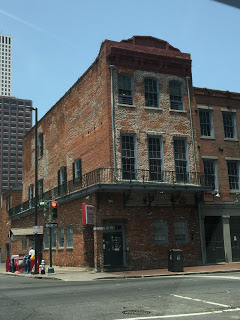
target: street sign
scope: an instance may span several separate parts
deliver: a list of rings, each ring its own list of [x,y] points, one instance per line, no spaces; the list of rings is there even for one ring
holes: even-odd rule
[[[58,223],[45,223],[45,228],[54,228],[58,227]]]

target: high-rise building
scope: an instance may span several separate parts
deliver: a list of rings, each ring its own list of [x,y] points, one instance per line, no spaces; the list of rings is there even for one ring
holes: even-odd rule
[[[0,34],[0,95],[5,96],[11,96],[12,94],[12,83],[11,79],[12,61],[12,41],[11,36],[4,35]]]
[[[23,138],[26,133],[31,129],[32,123],[32,114],[30,110],[27,110],[27,107],[32,107],[32,101],[28,100],[19,99],[12,97],[0,96],[0,194],[11,187],[15,186],[22,183],[22,168]]]

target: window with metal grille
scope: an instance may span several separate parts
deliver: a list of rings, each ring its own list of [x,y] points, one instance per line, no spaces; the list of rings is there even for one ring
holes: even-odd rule
[[[136,179],[137,174],[136,173],[136,167],[135,148],[135,135],[128,135],[122,134],[121,137],[121,147],[122,167],[122,178],[125,179]]]
[[[224,112],[222,113],[223,117],[224,133],[225,138],[229,138],[233,139],[236,138],[236,129],[235,114],[231,112]]]
[[[189,181],[189,175],[187,171],[188,166],[187,153],[187,142],[185,138],[174,138],[174,154],[175,162],[176,178],[176,182],[181,183],[185,183]]]
[[[188,227],[187,222],[186,220],[183,220],[179,221],[175,221],[174,224],[174,239],[175,243],[187,243],[188,241]]]
[[[212,117],[212,111],[210,110],[200,109],[199,112],[200,124],[201,136],[213,136],[213,132]]]
[[[170,100],[171,109],[176,110],[183,110],[183,94],[182,83],[178,81],[173,80],[169,82]]]
[[[161,142],[161,137],[150,137],[149,135],[148,139],[148,143],[149,163],[149,179],[152,180],[162,181],[163,179],[162,166],[162,161]]]
[[[119,74],[118,77],[118,93],[119,103],[122,104],[133,105],[133,90],[132,79],[129,75],[123,74]]]
[[[239,190],[239,168],[240,162],[238,161],[227,161],[228,173],[229,180],[229,184],[230,190]]]
[[[168,243],[168,229],[167,220],[154,220],[152,223],[153,236],[154,242],[154,243],[158,244],[159,243]]]
[[[204,170],[205,186],[214,187],[212,188],[216,189],[216,160],[208,159],[203,159]]]
[[[159,98],[158,97],[158,84],[157,80],[151,79],[152,78],[148,78],[144,80],[145,94],[145,105],[148,107],[158,107],[159,103],[158,102]]]

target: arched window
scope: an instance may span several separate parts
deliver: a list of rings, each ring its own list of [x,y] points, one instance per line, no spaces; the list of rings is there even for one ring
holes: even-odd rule
[[[171,109],[178,110],[183,110],[183,92],[182,83],[178,81],[173,80],[169,82],[170,100]]]

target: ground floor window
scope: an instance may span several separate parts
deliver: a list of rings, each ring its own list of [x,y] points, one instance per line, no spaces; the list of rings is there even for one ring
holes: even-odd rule
[[[27,238],[26,238],[22,240],[22,250],[25,251],[27,250]]]
[[[176,243],[187,243],[188,241],[188,228],[187,221],[185,220],[174,221],[174,239]]]
[[[67,244],[67,248],[72,248],[73,246],[73,226],[67,226],[66,229],[66,236]]]
[[[64,248],[64,228],[58,228],[58,247],[60,248]]]
[[[154,243],[159,244],[164,243],[168,243],[168,229],[167,220],[154,220],[152,223],[153,236],[154,242]]]

